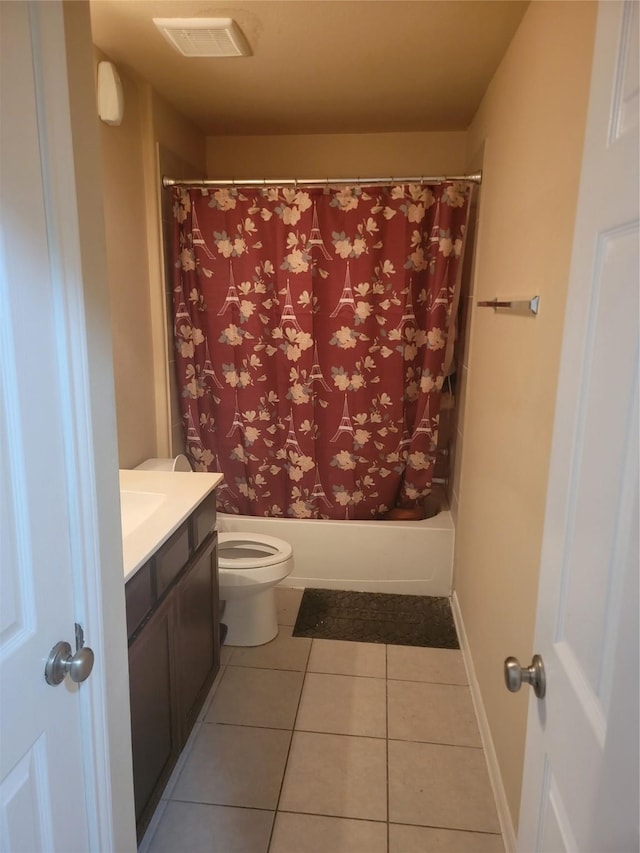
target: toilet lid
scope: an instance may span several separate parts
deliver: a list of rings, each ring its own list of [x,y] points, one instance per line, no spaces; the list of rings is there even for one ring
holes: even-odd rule
[[[222,568],[251,569],[278,564],[290,558],[292,554],[292,548],[290,544],[283,540],[274,537],[252,533],[235,532],[218,534],[218,556],[219,564]]]

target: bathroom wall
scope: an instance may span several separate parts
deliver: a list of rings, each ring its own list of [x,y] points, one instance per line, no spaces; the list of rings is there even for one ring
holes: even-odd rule
[[[340,134],[208,137],[207,142],[207,170],[210,177],[231,178],[341,177],[412,176],[461,173],[465,162],[466,131],[458,132]]]
[[[125,109],[121,126],[110,126],[100,121],[103,165],[104,208],[110,305],[112,324],[119,458],[120,467],[132,467],[147,457],[155,455],[156,441],[153,350],[149,296],[149,272],[146,232],[146,214],[142,139],[143,133],[143,99],[136,81],[121,72]],[[98,54],[97,60],[107,58]]]
[[[176,434],[176,407],[171,394],[171,349],[167,343],[166,298],[161,217],[162,193],[160,183],[162,174],[203,176],[205,172],[205,138],[193,125],[159,97],[149,84],[119,67],[125,102],[124,118],[121,126],[109,126],[100,122],[103,159],[107,261],[114,346],[114,366],[120,467],[133,467],[148,457],[168,455],[172,452],[172,431]],[[96,59],[108,58],[98,54]]]
[[[475,281],[476,252],[480,197],[482,192],[481,187],[476,187],[471,200],[467,236],[467,243],[462,271],[457,323],[457,333],[454,354],[456,367],[454,377],[455,406],[448,425],[450,436],[447,496],[454,523],[457,527],[459,500],[461,465],[469,356],[469,342],[472,304]],[[482,156],[477,156],[472,172],[476,172],[482,169]]]
[[[154,321],[158,439],[158,456],[173,456],[184,451],[184,439],[175,378],[175,353],[172,333],[170,280],[167,275],[169,268],[167,253],[171,224],[171,204],[169,191],[161,189],[162,176],[177,178],[204,178],[206,174],[206,139],[198,129],[151,90],[152,138],[149,154],[153,161],[150,165],[150,184],[154,192],[154,198],[149,200],[148,208],[155,218],[148,226],[155,225],[153,262],[155,266],[151,296],[152,317]]]
[[[503,687],[502,662],[511,653],[527,664],[535,650],[533,645],[539,565],[562,330],[585,125],[597,5],[590,2],[536,2],[529,7],[469,129],[467,151],[469,167],[481,156],[483,175],[468,357],[465,362],[464,419],[458,438],[458,511],[454,581],[514,826],[518,821],[529,692],[512,695]],[[500,314],[474,307],[476,298],[532,297],[538,293],[542,299],[538,318]]]

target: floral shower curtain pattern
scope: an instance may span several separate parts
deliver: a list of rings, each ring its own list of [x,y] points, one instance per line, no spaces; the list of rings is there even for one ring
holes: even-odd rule
[[[173,189],[173,297],[176,364],[188,454],[196,470],[222,471],[226,477],[218,495],[221,511],[251,515],[364,519],[379,517],[392,507],[411,507],[430,492],[436,445],[445,352],[453,295],[459,279],[471,186],[447,181],[441,184],[374,187]]]

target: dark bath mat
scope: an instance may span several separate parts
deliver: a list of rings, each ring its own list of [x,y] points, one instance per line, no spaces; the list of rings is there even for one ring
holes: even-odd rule
[[[448,598],[306,588],[303,595],[292,636],[441,648],[458,649],[459,645]]]

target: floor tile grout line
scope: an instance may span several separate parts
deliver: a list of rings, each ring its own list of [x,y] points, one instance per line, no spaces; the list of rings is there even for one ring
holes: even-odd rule
[[[295,811],[291,809],[276,809],[253,805],[240,805],[233,803],[225,803],[200,800],[179,799],[165,800],[165,808],[171,803],[180,803],[186,805],[191,805],[220,808],[227,808],[270,813],[275,815],[279,813],[283,814],[302,815],[313,817],[324,817],[339,820],[360,821],[364,823],[374,823],[432,829],[438,829],[499,837],[501,837],[502,833],[479,829],[472,829],[442,824],[411,823],[406,821],[394,821],[332,814],[323,812]]]
[[[386,824],[387,846],[387,853],[389,853],[390,847],[390,785],[389,762],[389,689],[388,666],[388,645],[385,645],[385,695],[386,743],[386,791],[387,819]]]
[[[434,829],[441,829],[447,831],[464,832],[462,833],[478,834],[502,838],[502,833],[478,829],[471,829],[449,826],[441,824],[427,824],[409,823],[402,821],[393,821],[390,825],[397,826],[403,826],[419,828]]]
[[[338,673],[325,670],[307,670],[310,674],[329,675],[375,679],[381,680],[386,677],[388,681],[400,682],[414,684],[430,684],[465,688],[470,689],[470,685],[466,683],[452,682],[437,680],[413,679],[362,674],[355,675],[351,673]],[[254,664],[234,664],[226,663],[224,668],[248,669],[271,670],[285,672],[303,672],[306,670],[283,667],[281,666],[257,666]]]
[[[358,821],[365,823],[387,824],[387,821],[373,818],[366,818],[354,816],[347,816],[317,812],[301,811],[294,811],[290,809],[279,809],[277,814],[302,815],[312,817],[318,817],[329,818],[337,820]]]
[[[436,685],[458,687],[470,689],[470,685],[467,683],[462,684],[458,682],[451,682],[436,680],[396,678],[391,677],[386,680],[390,681],[411,684],[431,684]]]
[[[189,800],[180,798],[182,799],[175,799],[165,802],[170,803],[181,803],[187,805],[194,805],[209,806],[217,808],[230,808],[265,812],[275,814],[274,809],[255,805],[240,805],[233,803],[227,803],[213,802],[201,800]]]
[[[393,737],[388,740],[395,743],[406,743],[428,745],[449,747],[461,749],[483,750],[483,746],[477,746],[465,744],[458,744],[454,743],[430,740],[419,740],[408,738],[403,738]]]
[[[341,732],[332,732],[292,728],[288,727],[280,727],[252,724],[246,724],[222,722],[212,721],[214,722],[202,721],[201,725],[214,726],[226,726],[238,728],[248,728],[272,731],[286,731],[294,733],[299,732],[306,734],[312,734],[332,737],[359,738],[367,740],[382,741],[386,740],[385,736],[381,736],[352,734]],[[424,743],[417,740],[416,743]],[[394,738],[393,740],[402,740]],[[436,741],[436,745],[440,745]]]
[[[388,735],[380,736],[368,734],[358,734],[310,729],[297,729],[295,725],[300,702],[299,699],[293,728],[282,726],[277,726],[260,724],[202,720],[200,725],[213,726],[226,726],[238,728],[247,728],[271,731],[285,731],[293,733],[300,732],[306,734],[324,735],[332,737],[359,738],[368,740],[418,744],[449,747],[463,749],[482,750],[484,747],[467,744],[454,743],[447,741],[425,740],[417,740],[413,738],[389,737]],[[301,688],[304,689],[304,680]]]
[[[233,665],[229,664],[226,666],[236,669],[255,669],[276,671],[283,672],[305,672],[305,669],[296,668],[288,667],[290,668],[283,667],[261,666],[238,664]]]
[[[308,675],[324,675],[333,676],[341,678],[360,678],[369,680],[386,681],[386,677],[384,675],[380,676],[374,676],[340,672],[341,673],[327,671],[307,670]]]
[[[295,732],[295,727],[297,720],[306,680],[308,664],[313,644],[313,639],[309,645],[309,647],[303,672],[303,678],[293,723],[290,740],[284,765],[282,777],[278,793],[271,830],[267,847],[267,853],[271,847],[276,821],[285,780]]]
[[[386,741],[386,735],[357,734],[346,732],[340,732],[302,728],[295,728],[294,731],[306,734],[323,735],[340,737],[355,738],[378,741]]]

